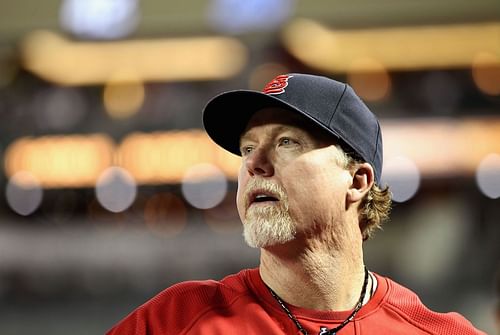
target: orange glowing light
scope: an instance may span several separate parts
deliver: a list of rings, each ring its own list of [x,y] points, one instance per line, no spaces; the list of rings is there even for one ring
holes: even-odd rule
[[[368,101],[375,101],[383,99],[389,95],[391,88],[391,80],[387,69],[380,63],[375,60],[367,58],[362,58],[360,59],[353,60],[347,74],[349,83],[360,97]]]
[[[202,130],[190,130],[186,131],[177,131],[148,133],[135,133],[126,137],[120,145],[116,154],[117,164],[130,171],[137,181],[144,184],[167,183],[177,183],[181,181],[186,171],[193,165],[203,163],[211,163],[217,166],[228,176],[233,178],[236,174],[235,169],[240,163],[239,157],[231,154],[216,146]]]
[[[119,119],[128,117],[134,114],[139,110],[143,103],[145,98],[145,88],[143,84],[140,80],[131,78],[114,78],[108,82],[104,88],[103,99],[106,110],[111,117]]]
[[[28,171],[37,178],[43,187],[80,187],[95,183],[100,173],[112,163],[114,145],[111,139],[104,135],[76,136],[46,136],[38,138],[22,138],[10,144],[5,152],[5,170],[8,177],[12,176],[19,171]]]
[[[472,65],[472,73],[474,81],[480,90],[489,95],[500,95],[500,55],[486,52],[480,52],[474,57]]]
[[[50,31],[35,31],[26,36],[21,45],[21,51],[25,68],[45,79],[64,85],[80,85],[105,83],[117,73],[124,71],[130,71],[136,74],[141,81],[171,81],[224,79],[233,76],[241,71],[247,60],[247,50],[237,39],[226,37],[202,37],[119,41],[107,42],[76,42]]]
[[[479,52],[488,52],[499,55],[498,38],[500,34],[500,23],[485,23],[426,26],[415,26],[343,30],[331,29],[315,21],[303,19],[297,19],[289,24],[284,31],[283,40],[286,48],[298,59],[312,67],[329,72],[345,72],[349,70],[352,60],[367,58],[373,59],[382,64],[389,70],[401,70],[459,68],[470,67],[474,56]]]

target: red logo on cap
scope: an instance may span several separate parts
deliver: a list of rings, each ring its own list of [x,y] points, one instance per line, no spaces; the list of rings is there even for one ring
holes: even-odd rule
[[[263,93],[270,94],[280,94],[285,92],[285,90],[284,90],[288,85],[288,79],[292,77],[293,76],[285,75],[279,75],[271,81],[264,87],[263,92]]]

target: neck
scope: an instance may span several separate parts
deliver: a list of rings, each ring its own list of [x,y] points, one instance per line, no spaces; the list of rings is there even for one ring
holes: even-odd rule
[[[276,292],[286,303],[300,307],[317,310],[340,311],[353,309],[359,299],[364,279],[364,270],[361,243],[354,248],[352,246],[346,250],[325,248],[320,244],[315,245],[308,242],[306,247],[298,241],[294,241],[287,244],[264,249],[261,250],[260,274],[264,282]]]

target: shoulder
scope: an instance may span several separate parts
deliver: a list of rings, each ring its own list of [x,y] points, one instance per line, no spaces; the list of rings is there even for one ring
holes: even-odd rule
[[[159,303],[168,304],[176,303],[176,307],[179,304],[185,304],[187,305],[204,303],[215,304],[224,304],[233,297],[238,295],[247,291],[243,277],[244,271],[237,274],[231,275],[219,281],[214,280],[192,281],[181,282],[170,287],[163,291],[149,302],[155,304]]]
[[[230,275],[219,281],[211,280],[181,282],[166,289],[135,310],[111,330],[107,334],[166,334],[168,328],[168,333],[179,333],[204,314],[211,310],[229,306],[238,298],[248,293],[248,289],[245,282],[246,269],[236,274]]]
[[[424,305],[416,293],[388,278],[382,277],[378,277],[387,281],[388,291],[386,298],[386,305],[409,323],[418,328],[430,334],[449,334],[478,335],[485,334],[478,330],[466,319],[460,314],[455,312],[443,313],[434,312]]]

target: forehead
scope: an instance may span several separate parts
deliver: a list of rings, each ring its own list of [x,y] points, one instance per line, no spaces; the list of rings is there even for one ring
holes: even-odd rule
[[[280,108],[264,108],[254,113],[252,117],[249,120],[245,129],[242,133],[242,137],[253,128],[266,125],[273,125],[288,126],[294,128],[298,128],[309,133],[314,137],[320,139],[328,138],[333,139],[333,136],[305,117],[297,113]]]

